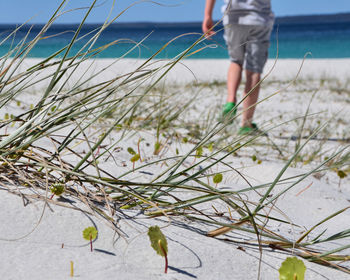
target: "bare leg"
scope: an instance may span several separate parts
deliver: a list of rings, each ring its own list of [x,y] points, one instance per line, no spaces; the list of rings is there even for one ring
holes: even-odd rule
[[[228,94],[227,97],[227,102],[233,102],[237,103],[236,100],[236,96],[237,90],[241,81],[242,70],[242,66],[236,63],[232,62],[231,63],[228,71],[227,80],[227,90]]]
[[[256,106],[251,106],[254,105],[258,100],[260,86],[257,86],[251,93],[249,92],[254,88],[260,81],[260,73],[257,73],[246,70],[246,78],[245,93],[245,97],[248,93],[250,93],[249,96],[244,100],[243,104],[242,125],[243,126],[253,127],[252,126],[252,121]]]

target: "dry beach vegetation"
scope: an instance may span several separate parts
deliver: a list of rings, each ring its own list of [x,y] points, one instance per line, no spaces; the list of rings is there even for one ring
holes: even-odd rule
[[[146,60],[94,60],[108,46],[94,47],[98,37],[115,19],[108,19],[89,39],[84,47],[75,55],[69,51],[77,41],[84,19],[67,46],[46,59],[29,59],[30,52],[61,12],[65,0],[34,40],[24,39],[0,59],[0,186],[3,230],[0,237],[8,256],[0,262],[8,279],[33,278],[66,279],[69,275],[69,263],[73,260],[78,266],[78,273],[83,279],[110,278],[120,272],[118,279],[220,279],[225,279],[235,273],[239,279],[278,279],[278,267],[287,256],[298,256],[307,266],[306,279],[348,279],[350,272],[350,236],[349,211],[350,135],[349,124],[350,76],[332,77],[309,71],[303,76],[303,62],[299,60],[292,77],[274,76],[276,62],[288,67],[288,62],[269,61],[267,77],[261,82],[262,92],[256,115],[260,126],[267,134],[240,136],[236,134],[238,121],[219,123],[217,119],[225,93],[225,78],[202,79],[200,73],[219,69],[204,69],[207,62],[182,60],[191,56],[194,47],[202,38],[171,60],[157,60],[155,55]],[[150,225],[159,225],[169,241],[169,276],[163,275],[160,261],[150,249],[147,230]],[[82,244],[82,230],[92,225],[99,230],[93,254]],[[55,255],[55,264],[45,264],[39,259]],[[190,67],[191,62],[202,69],[198,72]],[[16,30],[3,40],[12,40]],[[93,4],[86,12],[86,18],[93,9]],[[25,268],[25,259],[31,263]],[[177,253],[171,258],[171,250]]]

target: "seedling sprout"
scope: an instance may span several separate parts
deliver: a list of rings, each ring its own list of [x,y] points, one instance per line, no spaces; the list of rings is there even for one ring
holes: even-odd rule
[[[83,230],[83,238],[90,241],[90,248],[91,252],[93,251],[92,240],[95,239],[96,239],[98,232],[96,228],[94,227],[88,227]]]
[[[165,258],[165,273],[167,273],[168,266],[167,251],[168,253],[167,241],[165,237],[158,226],[151,226],[148,231],[148,235],[150,239],[152,248],[157,252],[157,254]]]

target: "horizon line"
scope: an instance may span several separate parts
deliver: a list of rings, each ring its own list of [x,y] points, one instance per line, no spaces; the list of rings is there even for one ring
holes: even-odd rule
[[[195,20],[197,21],[127,21],[115,22],[112,24],[193,24],[200,23],[203,21],[199,20]],[[342,15],[349,15],[350,17],[350,11],[346,12],[326,13],[309,14],[287,15],[276,16],[275,18],[276,20],[281,19],[286,19],[302,17],[322,17]],[[79,20],[76,22],[65,22],[53,23],[56,24],[66,25],[80,24]],[[16,22],[10,23],[5,23],[0,22],[0,25],[11,25],[24,24],[22,23],[14,23]],[[28,22],[28,24],[45,24],[48,22]],[[102,21],[100,22],[87,22],[86,25],[93,24],[99,24],[103,23]],[[349,16],[349,20],[350,22],[350,18]],[[214,21],[218,21],[220,20],[216,20]]]

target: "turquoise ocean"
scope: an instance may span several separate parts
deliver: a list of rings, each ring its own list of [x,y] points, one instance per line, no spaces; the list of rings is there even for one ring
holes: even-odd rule
[[[305,54],[310,52],[312,58],[350,58],[350,14],[341,14],[339,15],[291,17],[277,18],[272,33],[269,54],[270,59],[276,57],[278,48],[278,58],[303,58]],[[148,58],[170,41],[173,40],[165,49],[158,54],[157,58],[172,58],[182,52],[201,37],[201,22],[192,22],[190,23],[119,23],[113,24],[104,31],[96,43],[95,48],[114,41],[117,43],[100,53],[96,54],[95,58],[118,58],[129,52],[125,57],[132,58]],[[29,53],[29,57],[47,57],[70,43],[78,24],[53,24],[33,50]],[[4,55],[23,42],[23,38],[29,33],[27,40],[33,39],[44,25],[26,25],[11,35],[16,26],[3,24],[0,27],[0,56]],[[200,50],[189,58],[223,59],[228,57],[223,35],[222,26],[218,26],[217,35],[211,40],[204,40],[197,45],[194,50]],[[72,55],[78,51],[97,30],[100,24],[87,24],[82,29],[78,40],[73,47],[70,54]],[[142,44],[130,52],[135,44],[143,40]]]

